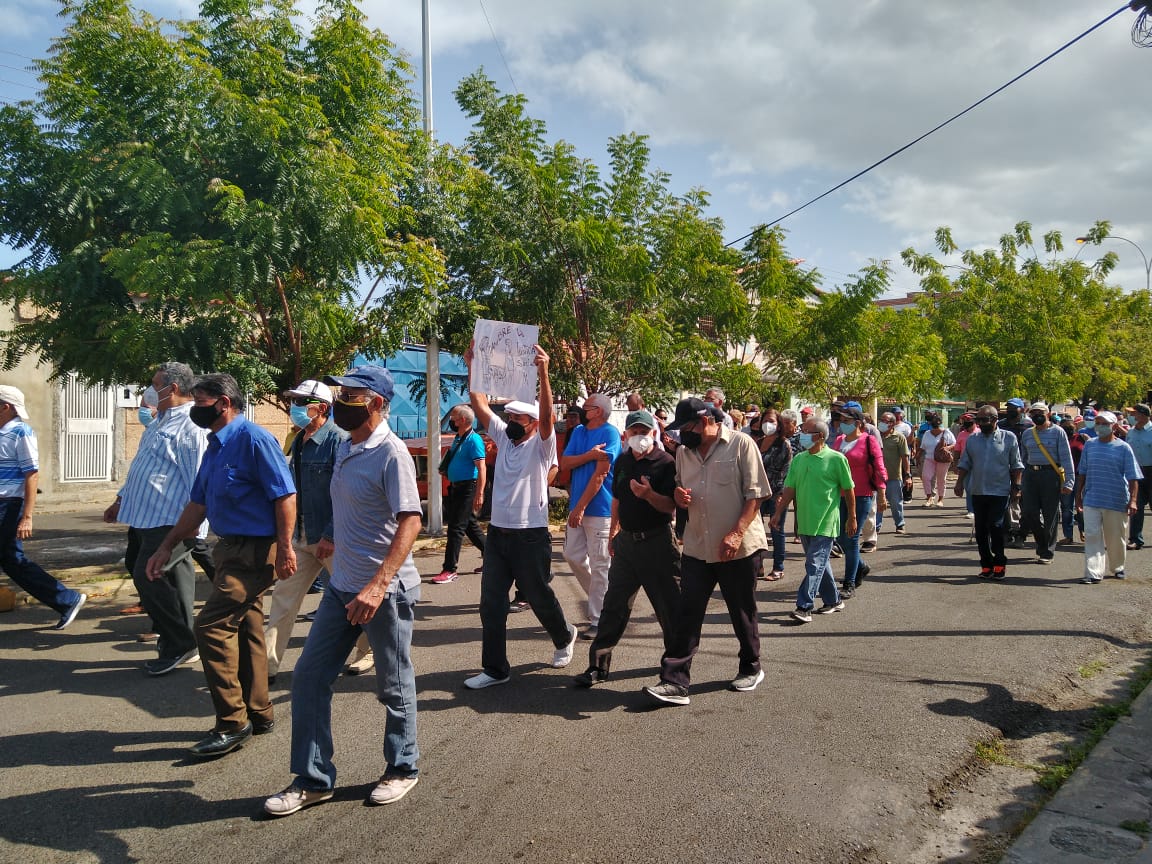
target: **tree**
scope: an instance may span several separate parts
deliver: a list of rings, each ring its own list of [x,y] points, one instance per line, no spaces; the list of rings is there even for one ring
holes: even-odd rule
[[[297,28],[292,0],[204,0],[197,21],[163,21],[133,10],[126,0],[62,0],[68,26],[38,68],[43,89],[37,100],[0,110],[0,236],[28,254],[0,283],[0,299],[34,306],[39,314],[4,333],[3,364],[9,368],[27,354],[41,354],[62,374],[73,370],[90,382],[138,380],[150,366],[167,359],[181,359],[200,369],[231,372],[257,396],[276,393],[302,378],[342,369],[357,350],[384,356],[398,345],[406,325],[426,319],[429,310],[418,301],[443,275],[442,259],[431,243],[411,233],[417,217],[410,202],[425,185],[429,154],[410,87],[410,70],[383,33],[368,29],[352,0],[320,0],[310,34]],[[361,289],[366,277],[389,289],[383,302]]]
[[[924,313],[930,316],[948,359],[947,383],[951,392],[982,400],[999,400],[1014,396],[1058,402],[1070,399],[1082,406],[1095,402],[1120,406],[1144,395],[1142,387],[1152,369],[1140,350],[1141,331],[1136,328],[1149,322],[1149,299],[1144,291],[1128,294],[1104,281],[1118,259],[1110,252],[1094,263],[1058,257],[1064,248],[1059,231],[1044,234],[1045,261],[1033,246],[1031,224],[1022,221],[1000,239],[1000,249],[962,251],[960,273],[951,279],[938,259],[909,248],[902,255],[904,262],[922,277]],[[949,228],[939,228],[935,239],[938,250],[947,256],[959,251]],[[1093,230],[1107,235],[1109,224],[1100,221]]]
[[[623,135],[609,139],[607,176],[566,142],[546,143],[546,125],[527,116],[522,96],[502,96],[481,70],[460,82],[455,95],[460,107],[474,122],[465,147],[475,167],[463,197],[463,217],[458,233],[441,237],[453,294],[479,307],[485,317],[540,325],[543,345],[550,352],[556,392],[575,395],[581,387],[614,395],[641,389],[653,403],[682,388],[700,387],[710,366],[723,362],[723,336],[746,321],[747,300],[735,277],[740,254],[724,246],[718,221],[704,216],[708,197],[699,189],[677,197],[668,190],[668,175],[650,168],[650,151],[644,136]],[[447,334],[459,349],[469,333]]]

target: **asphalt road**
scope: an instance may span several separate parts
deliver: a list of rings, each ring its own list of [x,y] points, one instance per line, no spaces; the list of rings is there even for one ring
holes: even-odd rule
[[[800,571],[799,546],[790,545],[786,579],[759,592],[765,682],[753,693],[730,692],[726,684],[736,673],[736,644],[721,600],[714,598],[694,672],[691,706],[651,710],[639,688],[655,681],[661,640],[646,600],[639,599],[632,627],[615,654],[612,680],[588,692],[570,688],[571,675],[585,668],[586,642],[567,671],[547,667],[553,648],[530,612],[509,616],[513,682],[475,693],[460,686],[479,664],[478,575],[423,588],[414,646],[420,701],[421,782],[403,802],[379,809],[363,803],[382,770],[383,708],[374,700],[374,676],[343,677],[335,685],[334,726],[340,775],[335,800],[278,821],[261,815],[262,799],[288,785],[290,669],[307,632],[301,623],[274,693],[279,729],[214,762],[190,761],[185,750],[212,726],[211,708],[198,664],[158,679],[145,678],[140,667],[155,652],[133,640],[145,619],[117,614],[125,596],[95,598],[68,632],[52,632],[52,612],[32,604],[0,618],[0,862],[361,862],[909,862],[942,860],[931,840],[944,824],[933,794],[970,757],[974,742],[998,731],[1015,735],[1035,724],[1080,665],[1110,649],[1147,650],[1152,550],[1130,555],[1127,581],[1081,586],[1082,547],[1061,547],[1054,566],[1042,567],[1017,550],[1004,583],[978,582],[961,502],[950,499],[945,511],[911,508],[907,536],[897,539],[886,525],[879,550],[868,557],[874,573],[845,611],[800,627],[788,623]],[[117,550],[117,533],[82,513],[70,527],[45,527],[29,552],[85,548]],[[568,572],[555,546],[556,589],[572,621],[584,621],[584,590]],[[439,571],[438,552],[418,556],[421,573]],[[478,563],[469,549],[462,570]],[[1011,802],[989,801],[990,814]]]

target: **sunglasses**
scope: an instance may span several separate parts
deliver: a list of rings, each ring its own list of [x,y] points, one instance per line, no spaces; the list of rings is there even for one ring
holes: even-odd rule
[[[320,404],[323,400],[306,397],[296,397],[291,400],[292,404],[298,407],[303,407],[312,404]]]

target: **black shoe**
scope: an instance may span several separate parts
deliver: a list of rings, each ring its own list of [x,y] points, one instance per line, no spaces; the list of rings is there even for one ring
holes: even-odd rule
[[[859,563],[856,575],[856,587],[859,587],[862,582],[870,575],[871,570],[870,566],[862,562]]]
[[[860,553],[869,553],[874,552],[876,548],[876,543],[872,541],[861,544],[860,549]]]
[[[844,600],[852,599],[855,594],[855,589],[853,586],[843,585],[840,591],[840,597]]]
[[[252,721],[252,735],[262,735],[270,733],[275,729],[275,719],[271,719],[266,721]]]
[[[608,672],[598,667],[592,666],[582,673],[573,677],[573,686],[580,688],[590,688],[597,684],[605,681],[608,677]]]
[[[253,726],[250,722],[240,729],[228,732],[213,731],[206,737],[189,749],[194,756],[205,757],[212,757],[225,755],[241,747],[253,735]]]

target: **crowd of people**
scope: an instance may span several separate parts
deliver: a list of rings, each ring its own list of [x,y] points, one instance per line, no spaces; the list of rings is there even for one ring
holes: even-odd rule
[[[447,485],[445,559],[431,584],[455,582],[465,537],[480,551],[480,670],[461,682],[472,691],[509,683],[508,614],[531,609],[552,642],[551,667],[570,665],[580,637],[589,642],[587,667],[572,680],[579,689],[606,682],[640,590],[645,590],[664,637],[658,680],[643,689],[654,705],[688,705],[692,668],[710,598],[719,586],[739,646],[732,690],[750,692],[762,682],[756,584],[784,579],[789,538],[799,542],[804,558],[791,618],[799,626],[844,610],[871,572],[863,557],[876,548],[885,513],[903,535],[919,466],[925,508],[942,508],[952,471],[979,551],[977,579],[1007,577],[1005,548],[1035,542],[1036,564],[1048,564],[1078,526],[1084,550],[1084,584],[1125,577],[1126,551],[1141,547],[1152,466],[1152,407],[1139,403],[1122,417],[1104,410],[1073,416],[1015,398],[962,415],[953,429],[933,410],[915,430],[896,405],[874,422],[857,401],[834,402],[826,408],[724,410],[724,394],[715,388],[680,401],[672,412],[648,409],[639,393],[629,394],[622,434],[612,423],[613,400],[594,393],[569,410],[565,446],[559,450],[547,352],[534,347],[538,400],[508,402],[499,414],[480,391],[449,413],[455,437],[438,465]],[[270,695],[305,595],[325,570],[326,584],[291,680],[291,784],[264,802],[265,813],[282,817],[333,797],[337,774],[331,716],[334,680],[348,667],[376,668],[377,695],[384,708],[384,770],[369,803],[391,805],[418,783],[417,690],[410,645],[422,581],[411,553],[422,519],[414,462],[388,424],[394,381],[386,368],[371,364],[301,383],[285,393],[296,433],[285,446],[244,416],[245,398],[228,374],[195,375],[184,363],[164,363],[156,369],[140,417],[146,428],[119,494],[104,516],[129,528],[128,568],[158,637],[146,674],[159,677],[200,659],[216,713],[213,728],[190,749],[197,757],[220,757],[276,727]],[[86,600],[24,557],[21,540],[29,538],[36,494],[36,446],[20,390],[0,385],[0,564],[14,581],[59,614],[58,629],[70,625]],[[589,589],[585,630],[571,624],[552,586],[549,490],[560,475],[568,490],[563,559]],[[215,535],[209,597],[196,612],[192,559],[210,528]],[[478,425],[497,448],[495,468],[489,475]],[[476,519],[490,484],[492,514],[485,532]]]

